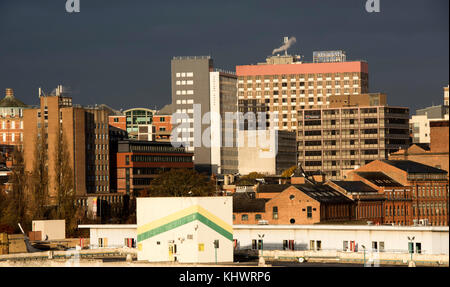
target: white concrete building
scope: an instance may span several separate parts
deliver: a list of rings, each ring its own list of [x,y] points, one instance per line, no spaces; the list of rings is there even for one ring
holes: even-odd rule
[[[342,225],[234,225],[234,238],[236,240],[236,249],[257,249],[258,240],[261,240],[260,235],[264,235],[263,239],[263,246],[264,250],[286,250],[286,249],[301,250],[362,251],[364,245],[368,251],[408,253],[409,243],[408,237],[414,237],[413,244],[415,253],[427,254],[442,254],[449,255],[449,228],[445,227],[417,226],[419,227],[401,226],[376,226]]]
[[[233,256],[232,201],[232,197],[155,197],[151,198],[137,198],[137,236],[138,260],[143,260],[154,262],[176,261],[186,263],[233,262]]]
[[[270,175],[280,174],[285,170],[297,164],[297,149],[296,136],[294,132],[282,131],[271,129],[267,130],[240,130],[238,134],[238,154],[239,164],[238,168],[241,175],[245,175],[254,172]]]
[[[90,246],[92,249],[101,248],[120,248],[125,246],[130,247],[136,247],[137,237],[137,225],[133,224],[94,224],[90,225],[79,225],[78,228],[90,228]]]
[[[41,231],[42,240],[59,240],[64,239],[66,238],[65,229],[65,220],[36,220],[32,221],[32,231]]]

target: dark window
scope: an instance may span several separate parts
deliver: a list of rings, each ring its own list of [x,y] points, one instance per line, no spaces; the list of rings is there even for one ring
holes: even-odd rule
[[[307,218],[312,218],[312,207],[311,206],[307,206]]]
[[[273,219],[278,219],[278,208],[279,207],[275,206],[273,208]]]

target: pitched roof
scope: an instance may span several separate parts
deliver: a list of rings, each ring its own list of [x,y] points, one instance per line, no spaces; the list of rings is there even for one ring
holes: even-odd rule
[[[363,182],[359,181],[332,181],[334,180],[330,181],[342,188],[348,192],[354,193],[357,192],[377,192],[377,190],[371,187]]]
[[[382,172],[356,172],[356,174],[364,178],[374,184],[381,187],[399,187],[403,185],[388,176]]]
[[[442,174],[443,173],[447,173],[447,171],[430,166],[420,163],[408,160],[381,160],[381,161],[400,169],[405,171],[409,173],[438,173]]]
[[[253,192],[240,192],[242,193],[237,193],[233,194],[233,212],[265,212],[265,205],[268,200],[269,199],[265,199],[255,198],[255,193]]]
[[[11,95],[7,95],[1,100],[0,101],[0,107],[28,107],[28,106],[18,99]]]
[[[307,183],[303,184],[293,185],[294,186],[308,196],[322,203],[350,203],[354,201],[335,190],[331,187],[327,185],[321,184],[312,184]]]

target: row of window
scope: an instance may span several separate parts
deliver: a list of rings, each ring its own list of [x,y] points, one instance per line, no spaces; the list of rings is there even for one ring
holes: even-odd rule
[[[11,123],[10,128],[11,129],[23,129],[23,121],[17,121],[17,122],[12,120],[10,123]],[[2,121],[2,126],[1,124],[2,129],[6,129],[7,123],[6,121]]]
[[[285,79],[296,79],[300,78],[300,79],[304,78],[313,79],[320,79],[323,77],[327,78],[336,77],[358,77],[361,75],[362,78],[366,78],[369,76],[368,75],[364,73],[354,72],[339,72],[335,73],[320,73],[314,74],[316,73],[302,74],[292,74],[272,75],[268,75],[262,76],[258,75],[254,76],[241,76],[237,79],[240,81],[258,80],[265,79],[273,79],[271,78],[278,79],[278,78]]]

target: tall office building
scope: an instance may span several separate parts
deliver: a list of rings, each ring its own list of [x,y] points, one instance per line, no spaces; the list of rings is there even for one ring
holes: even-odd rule
[[[191,57],[174,57],[171,62],[172,88],[172,104],[174,113],[186,114],[186,118],[173,119],[175,123],[174,129],[178,126],[178,137],[171,140],[185,143],[188,151],[194,152],[194,161],[195,167],[199,172],[218,173],[236,173],[238,169],[237,149],[236,145],[237,129],[236,121],[226,117],[226,112],[237,113],[236,76],[233,72],[224,71],[213,68],[213,59],[208,56],[195,56]]]
[[[266,110],[268,114],[266,119],[271,121],[265,125],[280,130],[295,131],[297,135],[298,151],[298,162],[302,164],[306,171],[322,170],[330,179],[343,179],[347,170],[351,170],[374,159],[387,159],[389,153],[406,146],[408,142],[408,109],[399,107],[387,107],[386,95],[381,93],[369,93],[368,70],[368,63],[364,61],[348,61],[344,51],[328,52],[314,52],[314,63],[302,62],[300,56],[278,55],[268,57],[264,64],[235,66],[238,79],[238,91],[239,109],[243,111]]]
[[[51,94],[45,94],[39,89],[40,107],[32,108],[24,110],[24,140],[23,145],[26,171],[30,172],[33,170],[37,141],[40,136],[45,136],[48,157],[49,193],[51,200],[55,199],[57,192],[55,188],[55,153],[58,142],[58,133],[63,132],[69,156],[69,162],[73,172],[74,188],[77,196],[82,196],[88,193],[109,193],[109,137],[108,112],[105,108],[73,106],[70,98],[62,86],[58,86]],[[41,127],[45,128],[44,135],[41,134]]]

